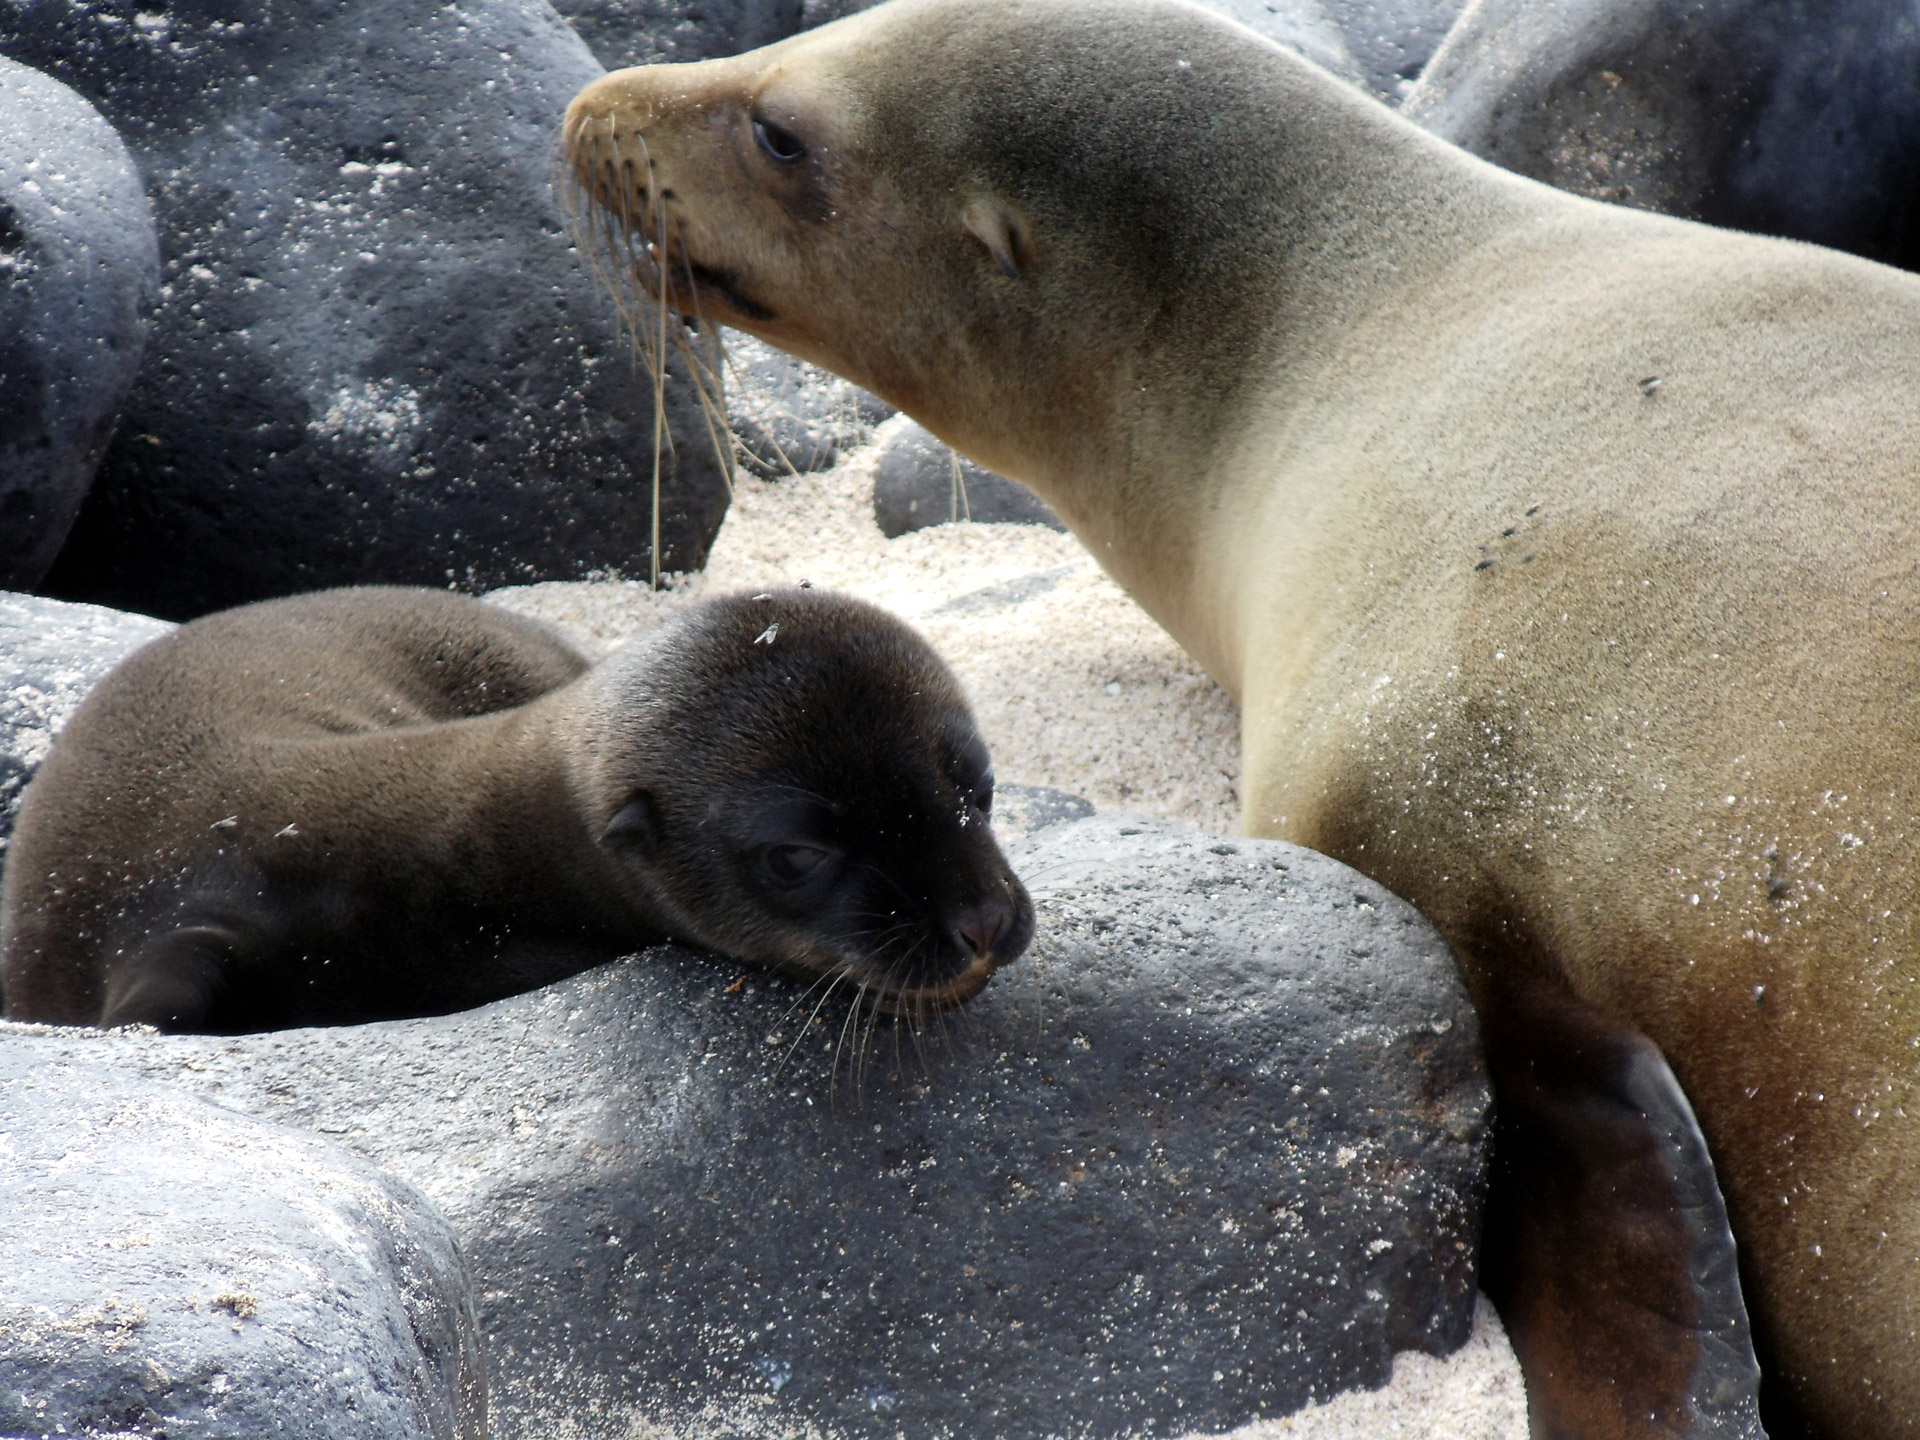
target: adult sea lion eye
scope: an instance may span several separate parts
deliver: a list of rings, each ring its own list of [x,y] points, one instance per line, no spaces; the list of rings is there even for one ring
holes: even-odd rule
[[[797,885],[806,880],[826,858],[827,852],[819,847],[797,844],[783,844],[769,847],[763,857],[766,869],[777,882],[784,885]]]
[[[773,123],[757,118],[753,122],[753,134],[760,148],[769,158],[782,165],[793,165],[805,159],[808,154],[805,145],[789,131]]]

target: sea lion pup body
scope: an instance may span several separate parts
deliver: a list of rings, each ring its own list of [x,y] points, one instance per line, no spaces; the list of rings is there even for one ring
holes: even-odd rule
[[[593,668],[551,627],[440,591],[349,589],[252,605],[206,617],[137,651],[86,699],[28,789],[7,863],[0,927],[7,1018],[231,1032],[441,1012],[499,997],[668,937],[748,960],[823,976],[900,1011],[967,999],[1032,936],[1032,906],[990,834],[991,770],[956,680],[922,639],[885,612],[842,596],[801,589],[727,598],[681,613]]]
[[[637,273],[680,310],[738,326],[869,387],[987,466],[1028,483],[1243,706],[1245,827],[1338,855],[1412,900],[1451,938],[1483,1012],[1504,1119],[1488,1278],[1510,1323],[1543,1434],[1700,1434],[1740,1382],[1738,1314],[1711,1314],[1712,1188],[1687,1168],[1692,1124],[1643,1033],[1671,1059],[1711,1144],[1771,1376],[1821,1433],[1856,1439],[1920,1434],[1920,750],[1911,716],[1920,688],[1920,280],[1845,256],[1597,205],[1503,173],[1443,143],[1279,49],[1192,7],[1141,0],[901,0],[740,58],[610,74],[576,99],[566,126],[573,173],[606,213],[652,240]]]

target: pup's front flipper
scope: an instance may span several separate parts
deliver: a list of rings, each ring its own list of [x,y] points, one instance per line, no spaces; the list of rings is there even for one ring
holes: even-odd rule
[[[1483,1016],[1499,1115],[1483,1254],[1483,1286],[1501,1313],[1522,1367],[1535,1440],[1667,1440],[1671,1437],[1765,1440],[1756,1408],[1759,1376],[1737,1274],[1735,1246],[1707,1147],[1689,1102],[1653,1043],[1544,982],[1525,981],[1492,998]]]
[[[197,924],[167,930],[146,941],[133,955],[110,972],[100,1025],[106,1027],[144,1023],[169,1032],[201,1032],[228,987],[236,936],[223,925]]]

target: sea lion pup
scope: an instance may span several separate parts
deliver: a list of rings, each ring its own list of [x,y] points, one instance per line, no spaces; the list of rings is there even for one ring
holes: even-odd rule
[[[1920,1434],[1920,741],[1911,717],[1920,689],[1920,279],[1841,255],[1599,205],[1496,171],[1228,21],[1168,0],[900,0],[738,58],[609,74],[574,101],[565,135],[574,174],[613,222],[635,228],[635,276],[684,312],[739,327],[867,386],[991,469],[1027,482],[1243,706],[1245,829],[1329,851],[1411,899],[1450,937],[1481,1009],[1503,1116],[1485,1279],[1510,1323],[1540,1434],[1681,1435],[1735,1424],[1746,1353],[1716,1198],[1685,1103],[1690,1095],[1722,1184],[1771,1381],[1819,1433],[1856,1439]]]
[[[1033,908],[989,831],[993,774],[958,683],[930,647],[901,621],[850,597],[793,588],[717,600],[681,613],[592,668],[553,628],[481,602],[434,591],[366,587],[253,604],[198,620],[134,653],[86,699],[27,790],[7,864],[0,927],[7,1018],[227,1032],[440,1013],[509,994],[669,937],[739,958],[821,977],[900,1013],[964,1001],[1029,943]]]

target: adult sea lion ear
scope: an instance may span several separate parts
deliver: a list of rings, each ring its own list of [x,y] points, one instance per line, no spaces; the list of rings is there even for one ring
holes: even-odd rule
[[[658,817],[653,799],[647,791],[635,791],[629,800],[612,817],[601,837],[601,843],[609,845],[636,845],[650,853],[658,844],[660,837]]]
[[[1032,264],[1033,252],[1031,235],[1024,216],[1012,204],[992,195],[979,193],[969,201],[962,212],[963,225],[983,246],[1008,278],[1015,279]]]

